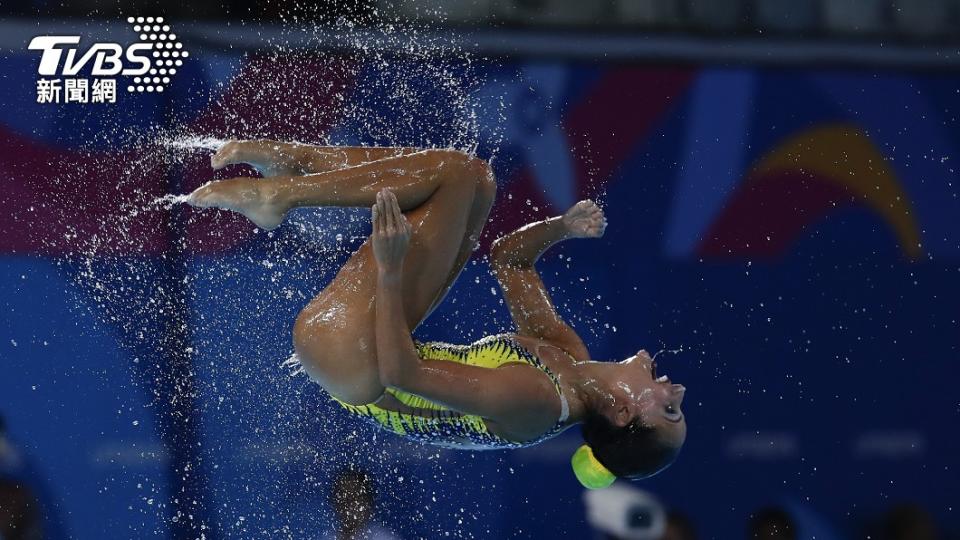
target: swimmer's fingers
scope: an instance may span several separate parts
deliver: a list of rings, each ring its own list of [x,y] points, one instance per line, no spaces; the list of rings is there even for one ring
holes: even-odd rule
[[[409,245],[410,235],[410,228],[406,223],[401,212],[395,195],[387,190],[381,190],[376,197],[376,203],[373,208],[376,223],[372,237],[373,252],[381,271],[392,272],[400,270]]]
[[[603,235],[606,227],[606,219],[602,210],[593,200],[584,200],[578,202],[565,212],[563,216],[563,221],[569,231],[574,237],[589,238],[597,238]]]
[[[385,235],[392,234],[393,229],[392,224],[391,214],[388,201],[385,193],[382,191],[378,193],[378,213],[380,217],[380,223],[381,233]]]
[[[400,211],[398,206],[399,217],[400,221],[400,225],[405,233],[409,237],[412,233],[412,226],[407,218]]]
[[[394,226],[395,230],[399,230],[402,222],[402,215],[400,211],[396,196],[392,191],[388,190],[387,189],[386,194],[391,214],[392,225]]]
[[[580,202],[582,208],[585,214],[593,218],[597,217],[602,219],[604,216],[603,210],[593,201],[588,199]]]
[[[378,219],[378,226],[380,235],[384,235],[389,231],[388,212],[385,205],[385,201],[382,192],[378,192],[376,198],[376,203]]]
[[[395,230],[409,236],[411,228],[400,208],[398,200],[395,193],[389,190],[387,191],[390,202],[390,205],[393,217],[393,223]]]
[[[582,237],[589,238],[597,238],[602,237],[605,231],[605,227],[602,223],[596,222],[586,222],[583,226],[581,231]]]
[[[391,235],[396,229],[395,227],[393,214],[389,197],[389,192],[382,190],[378,194],[378,199],[379,209],[383,219],[384,232]]]
[[[410,228],[401,211],[395,194],[391,190],[385,189],[378,193],[378,200],[380,204],[379,212],[383,217],[383,221],[384,231],[391,236],[396,235],[400,235],[405,237],[409,236]],[[405,241],[405,238],[400,239]]]
[[[381,230],[380,222],[379,209],[378,204],[375,203],[371,208],[371,219],[373,235],[376,236],[380,234]]]
[[[602,237],[605,231],[607,224],[606,220],[602,218],[592,218],[590,228],[593,236],[598,237]]]
[[[592,215],[590,219],[591,225],[597,232],[597,236],[602,236],[604,233],[608,223],[605,216],[602,211],[597,206],[597,211]]]

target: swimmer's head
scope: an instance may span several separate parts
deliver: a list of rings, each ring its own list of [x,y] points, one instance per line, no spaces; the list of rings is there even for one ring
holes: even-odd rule
[[[669,378],[658,374],[655,361],[644,350],[629,358],[599,371],[595,383],[597,387],[596,398],[589,411],[583,425],[583,435],[594,459],[604,468],[617,477],[635,479],[650,477],[669,466],[677,456],[686,438],[686,423],[681,409],[685,388],[681,385],[672,383]]]

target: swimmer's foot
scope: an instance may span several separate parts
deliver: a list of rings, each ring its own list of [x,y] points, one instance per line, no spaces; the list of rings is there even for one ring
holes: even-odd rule
[[[215,171],[234,164],[247,164],[252,166],[265,177],[299,174],[301,173],[286,165],[288,157],[281,154],[279,149],[270,145],[270,141],[253,141],[231,140],[220,147],[211,158],[211,166]]]
[[[276,228],[283,220],[289,208],[282,204],[277,189],[268,182],[263,182],[253,178],[232,178],[208,183],[192,192],[185,201],[192,206],[200,208],[214,207],[233,211],[243,214],[261,229],[268,230]]]

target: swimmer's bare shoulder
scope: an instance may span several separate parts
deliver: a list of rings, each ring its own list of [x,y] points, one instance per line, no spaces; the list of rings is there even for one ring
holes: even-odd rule
[[[512,380],[519,380],[522,371],[522,377],[536,377],[540,383],[535,394],[529,394],[538,401],[536,405],[531,404],[515,413],[509,423],[501,424],[491,421],[486,422],[489,430],[497,435],[512,440],[524,441],[534,439],[555,426],[562,412],[557,395],[557,390],[552,381],[539,370],[527,364],[506,364],[499,367],[497,371],[503,370]],[[512,339],[536,358],[555,374],[563,373],[573,364],[589,360],[585,347],[583,347],[582,357],[578,358],[560,344],[546,340],[514,334],[508,334]],[[523,388],[515,387],[512,391],[523,392]]]

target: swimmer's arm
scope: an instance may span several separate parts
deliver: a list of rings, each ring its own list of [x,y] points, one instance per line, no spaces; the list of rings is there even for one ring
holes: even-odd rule
[[[532,267],[544,252],[556,243],[571,238],[572,235],[564,224],[562,216],[557,216],[544,220],[528,224],[496,240],[493,245],[492,250],[494,264],[510,267],[521,268]]]
[[[375,306],[375,329],[378,367],[381,384],[386,387],[404,387],[411,378],[415,378],[420,368],[421,360],[413,342],[402,304],[402,269],[391,270],[380,267],[378,273]]]
[[[589,352],[579,336],[557,313],[548,291],[535,267],[536,260],[551,246],[561,241],[574,237],[563,221],[563,217],[559,216],[542,221],[529,224],[495,241],[491,250],[491,267],[502,289],[513,320],[517,326],[519,335],[535,337],[554,343],[576,359],[582,361],[590,360]]]
[[[424,360],[420,358],[412,339],[403,304],[402,278],[403,262],[409,243],[412,228],[401,213],[394,194],[385,190],[377,194],[377,203],[372,210],[373,231],[371,238],[378,271],[375,304],[375,330],[379,375],[381,385],[418,395],[464,413],[476,415],[495,421],[517,436],[540,433],[556,420],[559,410],[555,390],[549,380],[530,366],[508,366],[497,369],[488,369],[451,362]]]
[[[489,369],[453,362],[420,359],[406,323],[402,302],[402,276],[400,270],[378,272],[376,304],[376,343],[380,381],[383,386],[420,396],[465,414],[475,415],[492,420],[521,437],[538,433],[550,426],[559,413],[555,408],[556,392],[550,381],[529,366],[520,365]]]

